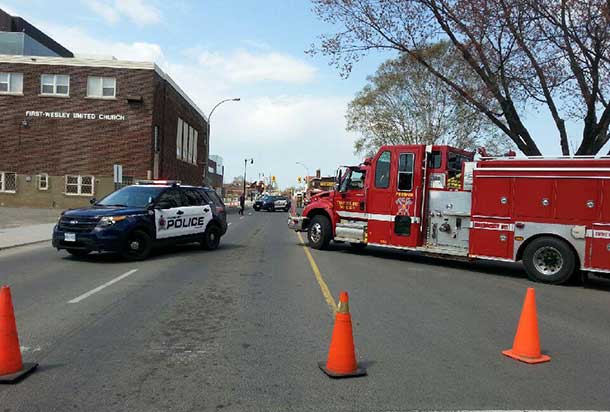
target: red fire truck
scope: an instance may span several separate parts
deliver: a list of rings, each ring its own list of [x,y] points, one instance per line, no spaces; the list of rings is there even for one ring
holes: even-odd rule
[[[309,245],[315,249],[325,249],[331,241],[350,243],[354,247],[374,246],[415,251],[440,257],[505,261],[522,261],[530,278],[537,281],[558,284],[568,281],[575,273],[590,272],[610,277],[610,158],[484,158],[474,161],[474,153],[447,146],[399,145],[381,147],[376,155],[357,166],[341,167],[338,172],[335,189],[315,196],[300,216],[289,216],[289,228],[307,233]]]

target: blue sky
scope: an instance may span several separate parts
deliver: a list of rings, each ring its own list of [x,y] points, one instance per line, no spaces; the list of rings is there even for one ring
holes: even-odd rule
[[[296,185],[296,176],[305,175],[305,169],[295,162],[304,162],[312,173],[319,167],[324,174],[333,174],[338,164],[354,164],[360,159],[352,153],[354,136],[345,131],[345,111],[347,103],[364,84],[367,75],[373,73],[378,65],[390,55],[374,53],[356,65],[349,79],[343,80],[324,56],[312,57],[304,53],[319,34],[334,29],[316,19],[308,0],[209,0],[205,1],[103,0],[44,1],[40,0],[0,0],[0,7],[31,22],[74,52],[83,55],[106,55],[128,60],[153,60],[168,72],[206,114],[218,100],[239,96],[243,101],[224,105],[213,115],[211,153],[224,157],[226,181],[243,174],[243,159],[253,157],[255,162],[248,170],[248,176],[276,174],[281,187]],[[535,134],[541,137],[541,146],[546,153],[557,154],[556,131],[544,116],[531,112],[528,123]],[[579,129],[571,124],[575,136]]]

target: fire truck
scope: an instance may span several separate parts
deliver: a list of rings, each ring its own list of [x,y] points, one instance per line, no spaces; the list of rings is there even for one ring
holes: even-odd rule
[[[307,233],[309,247],[316,249],[326,249],[331,241],[348,243],[357,248],[372,246],[414,251],[440,257],[469,260],[480,259],[508,262],[522,261],[530,279],[544,283],[559,284],[566,282],[577,273],[593,273],[610,277],[610,158],[578,157],[564,158],[530,157],[481,158],[474,161],[474,153],[447,146],[397,145],[381,147],[374,157],[365,159],[361,165],[341,167],[338,171],[334,190],[316,195],[299,216],[289,216],[288,225],[291,229]]]

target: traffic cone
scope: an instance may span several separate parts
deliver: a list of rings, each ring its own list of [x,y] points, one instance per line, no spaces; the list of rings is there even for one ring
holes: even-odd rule
[[[537,314],[535,296],[535,290],[532,288],[528,288],[513,345],[512,349],[501,352],[507,356],[520,361],[531,364],[541,363],[551,361],[550,357],[541,353],[537,318]]]
[[[39,364],[31,363],[24,364],[22,360],[14,313],[11,296],[10,288],[4,285],[0,290],[0,383],[16,383],[36,368]]]
[[[352,329],[351,316],[349,312],[349,298],[347,292],[340,292],[340,302],[336,314],[334,327],[329,350],[327,362],[319,362],[319,366],[330,378],[342,378],[362,376],[366,375],[366,371],[363,367],[358,367],[356,360]]]

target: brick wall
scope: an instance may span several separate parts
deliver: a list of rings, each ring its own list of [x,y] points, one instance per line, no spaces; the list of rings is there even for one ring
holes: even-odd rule
[[[46,173],[55,181],[53,190],[41,193],[27,189],[30,184],[20,178],[17,194],[0,194],[0,204],[61,207],[65,205],[86,205],[86,198],[77,199],[63,194],[63,175],[92,175],[103,183],[96,197],[106,194],[113,187],[105,183],[112,178],[114,163],[123,165],[123,175],[143,180],[154,174],[156,157],[160,178],[177,179],[189,184],[202,184],[207,142],[205,119],[164,79],[153,69],[128,69],[9,63],[0,63],[0,72],[15,72],[24,74],[24,88],[22,96],[0,95],[0,171],[16,172],[19,176],[35,178],[38,173]],[[198,131],[198,161],[195,165],[176,159],[176,138],[178,117],[182,118]],[[86,98],[87,76],[114,77],[117,85],[116,100]],[[40,96],[42,74],[70,74],[70,97],[52,97]],[[73,113],[120,115],[125,116],[125,120],[75,119]],[[71,114],[70,118],[26,117],[28,111]],[[160,153],[153,155],[153,126],[158,126]],[[27,126],[21,125],[25,119]]]
[[[189,103],[168,83],[155,73],[155,111],[153,115],[153,125],[160,125],[160,142],[161,150],[159,161],[159,177],[176,179],[188,184],[203,185],[204,166],[207,159],[207,124],[205,120],[197,111],[193,110]],[[198,132],[197,157],[197,165],[191,164],[177,158],[177,149],[176,145],[178,118],[182,119]]]
[[[153,70],[135,70],[18,64],[1,64],[1,72],[16,72],[25,74],[23,96],[0,95],[0,169],[25,174],[47,173],[56,176],[68,174],[85,174],[97,176],[112,176],[112,164],[119,163],[123,165],[123,174],[145,178],[151,167],[150,143],[153,105]],[[117,84],[116,100],[91,99],[86,97],[86,82],[89,75],[115,77]],[[70,97],[40,97],[40,79],[42,74],[70,74]],[[26,119],[26,111],[107,114],[123,114],[126,120],[120,121],[34,117]],[[142,96],[142,104],[128,104],[126,96]],[[25,119],[28,123],[28,128],[21,125]]]

